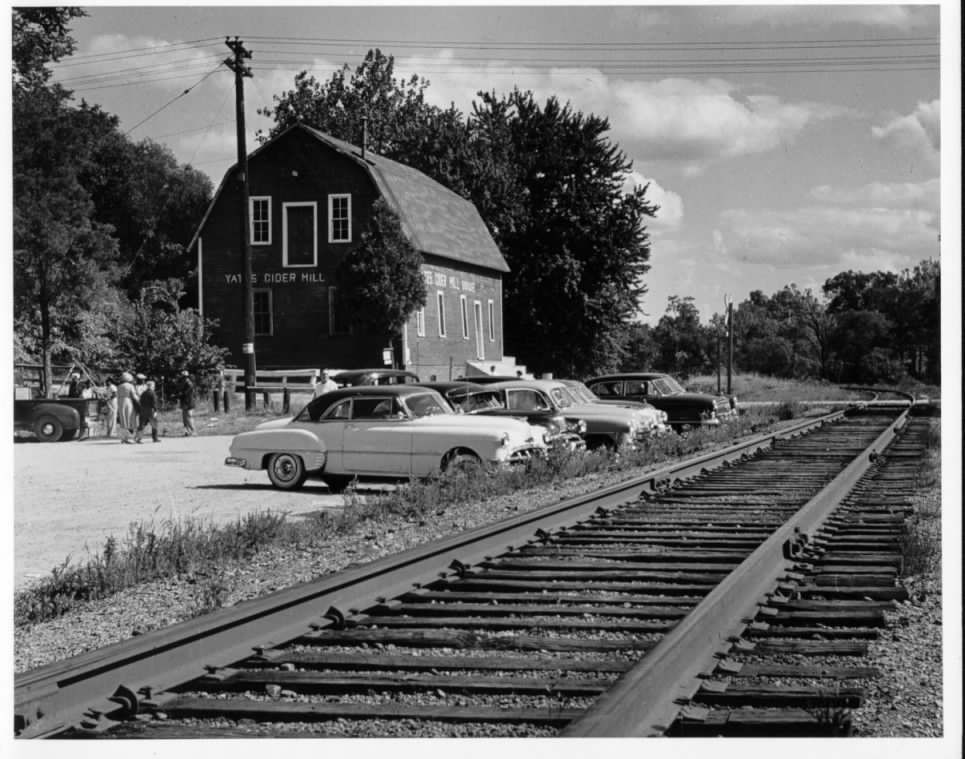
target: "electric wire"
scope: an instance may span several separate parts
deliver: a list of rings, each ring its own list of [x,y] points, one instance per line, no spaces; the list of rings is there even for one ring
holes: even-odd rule
[[[219,66],[209,72],[194,84],[189,87],[133,126],[124,132],[125,136],[130,134],[133,130],[142,125],[178,100],[186,95],[212,75],[219,70],[221,64],[219,62]]]

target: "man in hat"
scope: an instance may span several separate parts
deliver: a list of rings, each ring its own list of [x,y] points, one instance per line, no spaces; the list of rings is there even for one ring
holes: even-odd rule
[[[135,392],[137,393],[137,397],[140,398],[140,395],[145,391],[146,387],[147,378],[145,374],[137,372],[134,377]]]
[[[82,386],[80,374],[76,372],[70,374],[67,396],[70,398],[82,398]]]
[[[181,410],[185,436],[193,436],[195,432],[193,421],[193,410],[195,406],[195,390],[194,385],[187,370],[181,371],[181,382],[179,390],[179,406]]]
[[[152,434],[152,439],[154,443],[160,442],[158,431],[157,406],[157,397],[155,391],[155,382],[150,380],[145,383],[145,388],[139,397],[139,424],[135,436],[135,443],[140,444],[143,432],[145,427],[150,423]]]

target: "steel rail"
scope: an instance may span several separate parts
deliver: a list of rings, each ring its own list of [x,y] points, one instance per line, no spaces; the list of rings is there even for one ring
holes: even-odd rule
[[[737,567],[668,634],[586,712],[567,726],[560,735],[570,737],[644,737],[661,735],[670,727],[685,702],[699,689],[701,676],[713,669],[715,656],[724,655],[753,618],[781,577],[792,571],[809,537],[830,515],[872,465],[879,452],[893,440],[910,415],[910,405],[882,434],[827,485]]]
[[[207,667],[224,667],[250,654],[253,649],[294,639],[313,624],[329,625],[348,613],[450,575],[451,566],[462,569],[512,546],[530,541],[539,529],[547,532],[596,512],[599,508],[611,508],[712,467],[734,461],[771,446],[773,441],[799,435],[842,417],[847,412],[838,411],[678,462],[610,487],[465,532],[228,608],[17,675],[15,679],[15,733],[20,737],[49,737],[83,722],[91,726],[115,716],[130,716],[153,694],[196,677]]]

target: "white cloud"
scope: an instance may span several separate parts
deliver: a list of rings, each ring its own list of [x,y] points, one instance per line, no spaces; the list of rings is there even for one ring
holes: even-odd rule
[[[623,188],[625,192],[630,192],[636,187],[647,187],[646,197],[648,201],[657,204],[659,208],[655,217],[647,221],[647,226],[654,229],[679,227],[683,216],[683,202],[680,195],[664,188],[654,180],[646,177],[637,171],[633,171],[628,174]]]
[[[715,14],[715,20],[738,25],[753,24],[780,27],[810,24],[839,26],[845,24],[896,29],[913,29],[937,23],[938,17],[937,7],[920,7],[886,4],[852,5],[748,5],[720,8]]]
[[[816,268],[832,265],[847,269],[851,262],[860,261],[874,268],[906,268],[937,252],[938,216],[929,210],[911,209],[820,207],[814,206],[789,211],[733,209],[721,213],[718,232],[729,257],[736,262],[763,264],[779,268]]]
[[[552,95],[579,110],[608,118],[613,140],[644,161],[673,161],[693,175],[711,161],[770,151],[788,142],[813,123],[850,113],[847,109],[809,101],[789,102],[770,94],[747,94],[731,83],[715,78],[700,80],[675,77],[652,81],[636,81],[612,77],[595,68],[557,68],[544,70],[495,61],[482,66],[467,66],[460,70],[458,57],[449,49],[431,58],[397,59],[397,71],[405,76],[420,72],[432,82],[426,93],[428,101],[443,107],[453,103],[467,113],[482,81],[499,94],[510,91],[517,82],[522,90],[531,90],[539,103]],[[429,64],[447,64],[448,73],[432,76]]]
[[[899,149],[908,150],[921,156],[936,172],[939,168],[940,150],[940,101],[936,99],[930,102],[919,103],[915,110],[910,114],[895,117],[883,126],[872,126],[872,133],[875,138]]]
[[[809,195],[816,200],[826,203],[863,206],[879,208],[915,209],[932,211],[938,214],[940,203],[940,181],[936,178],[920,182],[892,183],[873,182],[852,188],[842,188],[823,185],[812,188]]]

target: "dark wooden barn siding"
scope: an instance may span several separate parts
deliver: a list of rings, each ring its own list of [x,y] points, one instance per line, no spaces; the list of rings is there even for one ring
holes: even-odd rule
[[[323,366],[353,366],[360,351],[381,357],[379,340],[361,340],[346,333],[336,318],[336,335],[329,336],[328,286],[334,285],[335,267],[357,243],[368,210],[378,193],[366,173],[353,161],[321,145],[303,133],[296,130],[249,159],[249,192],[252,197],[271,196],[271,245],[252,245],[252,263],[256,288],[271,290],[273,318],[273,335],[256,335],[256,358],[260,367]],[[241,366],[243,334],[240,235],[240,192],[236,182],[229,180],[223,189],[202,233],[205,314],[221,319],[215,340],[231,350],[231,361]],[[283,227],[284,203],[316,202],[318,253],[316,267],[285,267],[283,261]],[[328,243],[328,194],[351,194],[352,243]]]

